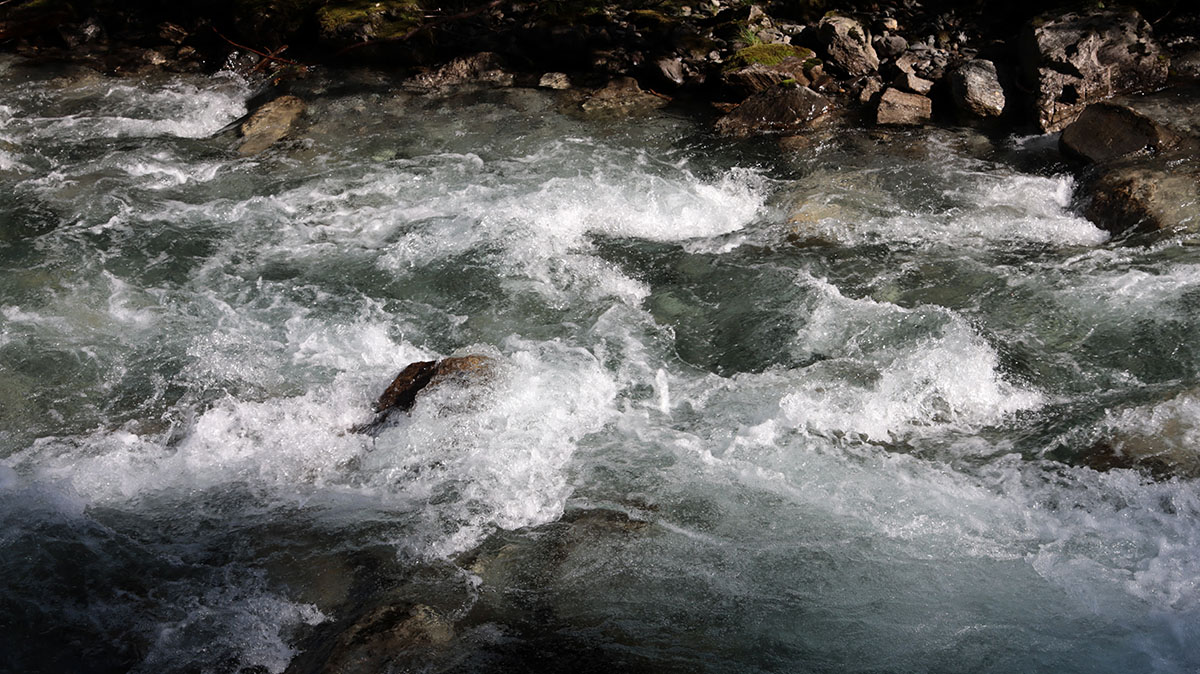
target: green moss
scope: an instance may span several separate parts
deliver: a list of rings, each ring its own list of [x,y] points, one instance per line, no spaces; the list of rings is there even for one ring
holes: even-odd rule
[[[788,58],[797,58],[807,60],[812,59],[816,56],[812,50],[794,45],[778,44],[757,44],[740,50],[728,61],[727,68],[732,69],[742,68],[756,63],[768,66],[776,65]]]
[[[373,35],[378,38],[387,38],[401,35],[417,25],[424,16],[418,0],[351,0],[327,4],[317,11],[317,18],[323,33],[331,35],[353,32],[364,26],[371,26]]]

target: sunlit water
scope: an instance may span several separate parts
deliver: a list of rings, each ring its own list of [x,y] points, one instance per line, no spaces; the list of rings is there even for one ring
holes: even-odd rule
[[[1200,353],[1200,249],[1172,237],[1146,244],[1116,242],[1069,210],[1074,183],[1053,158],[1053,138],[989,139],[963,131],[840,134],[799,152],[721,142],[682,113],[635,120],[583,119],[561,93],[511,88],[426,96],[402,92],[383,77],[349,73],[308,82],[310,108],[302,134],[256,158],[237,158],[228,125],[245,113],[252,87],[238,78],[122,80],[0,64],[0,635],[0,670],[75,672],[319,671],[321,649],[372,606],[428,604],[453,625],[453,640],[395,653],[395,671],[1193,672],[1200,668]],[[472,387],[438,387],[372,437],[347,430],[371,419],[370,404],[405,363],[468,352],[494,356],[497,372]],[[1158,463],[1096,471],[1096,446],[1158,455]]]

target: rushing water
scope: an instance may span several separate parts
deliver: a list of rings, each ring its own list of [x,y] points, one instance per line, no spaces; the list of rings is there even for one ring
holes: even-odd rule
[[[0,670],[18,672],[315,672],[342,630],[377,606],[426,604],[445,619],[453,636],[415,641],[394,655],[395,671],[1196,672],[1200,662],[1200,272],[1200,250],[1181,239],[1118,243],[1069,210],[1074,183],[1054,158],[1052,137],[992,139],[959,130],[840,134],[793,153],[720,141],[683,114],[633,120],[580,118],[558,92],[503,88],[436,96],[400,92],[383,77],[351,73],[310,81],[307,130],[258,158],[237,158],[227,126],[245,112],[251,86],[236,78],[113,80],[4,62],[0,74]],[[410,361],[471,352],[495,357],[497,373],[471,387],[439,386],[374,436],[350,433],[394,374]],[[1103,449],[1159,454],[1155,462],[1104,470]]]

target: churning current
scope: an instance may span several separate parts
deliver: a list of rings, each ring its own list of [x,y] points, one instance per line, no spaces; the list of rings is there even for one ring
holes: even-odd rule
[[[229,125],[245,113],[252,86],[234,76],[121,79],[3,61],[0,109],[0,670],[17,672],[616,671],[675,672],[1197,672],[1200,661],[1200,247],[1178,236],[1140,243],[1115,241],[1070,210],[1074,185],[1047,137],[993,138],[963,130],[841,132],[786,152],[772,144],[720,141],[687,114],[611,120],[580,115],[566,93],[518,88],[423,94],[402,91],[383,76],[351,72],[312,77],[305,131],[258,156],[239,158]],[[381,391],[408,362],[480,353],[497,364],[485,381],[435,388],[372,434],[355,433]],[[389,610],[412,616],[372,643],[367,635]]]

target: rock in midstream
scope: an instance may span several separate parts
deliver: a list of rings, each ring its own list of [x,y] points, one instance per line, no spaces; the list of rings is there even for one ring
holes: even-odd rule
[[[374,410],[377,414],[374,420],[354,428],[352,432],[370,432],[379,427],[393,411],[398,410],[408,412],[412,407],[421,393],[451,382],[469,383],[484,380],[493,374],[496,362],[488,356],[474,354],[433,361],[420,361],[408,364],[395,378],[375,403]]]
[[[286,95],[271,100],[260,107],[241,125],[240,130],[243,139],[238,148],[239,155],[248,156],[260,153],[276,142],[289,135],[297,125],[306,108],[305,102],[296,96]]]

